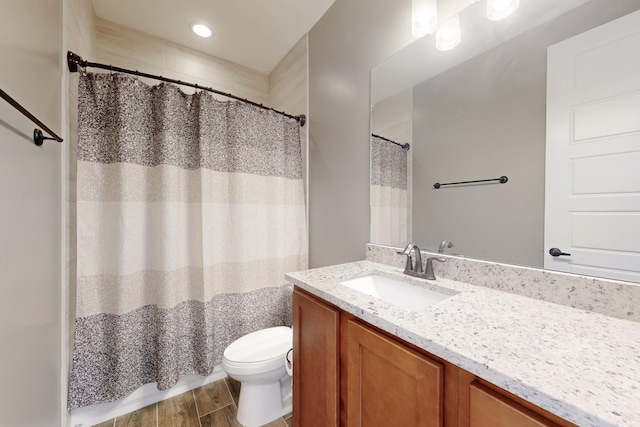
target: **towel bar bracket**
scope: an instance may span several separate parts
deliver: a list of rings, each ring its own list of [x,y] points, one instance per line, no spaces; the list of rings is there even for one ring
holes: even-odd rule
[[[60,142],[62,142],[63,141],[59,141],[55,138],[49,137],[45,137],[41,129],[35,128],[33,132],[33,139],[36,146],[42,146],[45,140],[52,140]]]

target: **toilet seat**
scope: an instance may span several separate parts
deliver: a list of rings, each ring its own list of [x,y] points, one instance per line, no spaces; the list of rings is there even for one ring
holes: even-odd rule
[[[284,326],[280,326],[261,330],[251,333],[240,338],[235,341],[226,348],[223,354],[223,362],[225,366],[225,370],[230,369],[232,373],[243,374],[249,374],[253,372],[265,372],[280,368],[284,366],[284,357],[286,353],[292,346],[292,333],[291,328]]]

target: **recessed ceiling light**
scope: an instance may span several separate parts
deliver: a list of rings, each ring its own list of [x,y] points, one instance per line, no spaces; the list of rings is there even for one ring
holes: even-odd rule
[[[201,23],[193,23],[191,27],[192,31],[197,35],[201,37],[206,38],[210,37],[212,35],[212,31],[210,27],[205,24]]]

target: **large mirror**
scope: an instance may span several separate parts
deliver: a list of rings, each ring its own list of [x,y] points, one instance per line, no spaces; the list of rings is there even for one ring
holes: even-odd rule
[[[454,1],[461,5],[459,15],[462,42],[452,50],[440,51],[435,48],[435,34],[420,38],[372,70],[371,242],[399,247],[411,241],[428,250],[436,250],[444,238],[455,244],[444,252],[479,259],[640,282],[640,69],[640,0],[522,0],[514,14],[499,22],[486,19],[486,0],[471,3],[454,0],[438,0],[438,4]],[[448,185],[444,184],[491,179],[495,181]],[[550,248],[557,247],[561,256],[550,256]]]

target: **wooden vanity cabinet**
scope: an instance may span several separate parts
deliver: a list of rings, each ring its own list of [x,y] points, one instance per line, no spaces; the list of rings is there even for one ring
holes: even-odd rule
[[[336,427],[340,425],[339,416],[339,331],[340,311],[307,294],[295,289],[293,295],[293,340],[294,356],[293,379],[293,425],[300,427]]]
[[[310,294],[295,287],[293,299],[294,342],[293,421],[294,427],[381,427],[392,426],[415,427],[576,427],[575,425],[499,388],[448,362],[443,360],[370,325]]]

